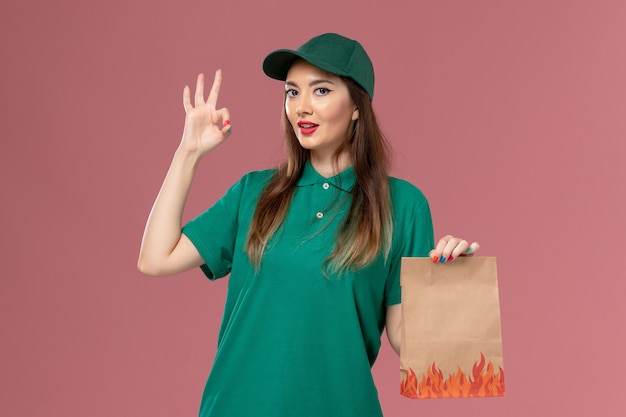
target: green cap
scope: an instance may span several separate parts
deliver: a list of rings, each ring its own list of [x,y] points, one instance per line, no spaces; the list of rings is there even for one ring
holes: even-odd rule
[[[288,71],[293,62],[300,58],[329,73],[351,78],[367,92],[372,100],[374,89],[374,72],[372,62],[363,47],[356,41],[334,33],[327,33],[312,38],[296,50],[280,49],[268,54],[263,63],[263,70],[269,77],[279,80],[286,80]]]

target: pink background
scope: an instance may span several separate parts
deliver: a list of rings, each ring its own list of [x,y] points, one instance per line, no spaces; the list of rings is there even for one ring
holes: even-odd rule
[[[183,119],[182,90],[201,71],[225,70],[221,103],[232,111],[233,137],[203,162],[186,211],[187,220],[201,211],[246,171],[272,166],[283,158],[278,130],[283,86],[263,75],[260,61],[272,49],[297,46],[315,34],[333,30],[360,40],[372,56],[377,72],[376,111],[395,150],[394,173],[417,184],[431,201],[437,237],[449,232],[481,241],[481,253],[498,257],[508,395],[502,399],[409,401],[398,394],[398,360],[386,343],[374,368],[385,416],[625,416],[626,360],[624,259],[626,196],[626,1],[577,1],[441,1],[367,0],[299,2],[110,0],[100,2],[33,0],[0,5],[0,156],[2,274],[0,282],[0,408],[5,416],[195,416],[214,353],[227,281],[209,283],[198,269],[174,278],[148,278],[137,273],[135,265],[144,222],[181,135]]]

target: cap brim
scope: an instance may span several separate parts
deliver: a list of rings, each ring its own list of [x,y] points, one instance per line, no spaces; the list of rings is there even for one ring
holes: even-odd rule
[[[263,70],[267,76],[274,79],[286,81],[288,71],[292,63],[299,58],[301,58],[296,51],[285,49],[279,49],[267,55],[263,63]]]
[[[286,80],[289,69],[296,59],[302,59],[323,70],[330,73],[342,76],[350,76],[346,72],[327,62],[307,56],[307,55],[297,51],[285,49],[280,49],[268,54],[264,60],[263,65],[263,70],[267,76],[274,79],[281,80]]]

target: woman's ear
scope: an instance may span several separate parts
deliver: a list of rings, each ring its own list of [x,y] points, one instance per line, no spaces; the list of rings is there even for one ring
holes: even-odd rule
[[[351,120],[356,121],[359,117],[359,111],[357,107],[355,105],[355,108],[354,108]]]

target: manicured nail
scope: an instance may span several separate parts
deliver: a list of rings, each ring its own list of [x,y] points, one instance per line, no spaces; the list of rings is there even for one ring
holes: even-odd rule
[[[223,127],[224,126],[230,125],[230,121],[229,120],[225,120],[223,123]]]
[[[439,260],[440,263],[444,263],[446,259],[445,257],[441,256]]]
[[[439,257],[437,256],[433,256],[432,261],[434,262],[432,263],[437,263],[439,261]]]
[[[471,247],[466,250],[466,254],[468,254],[468,255],[472,253],[473,251],[473,250]]]
[[[451,261],[455,259],[452,255],[446,260]]]

